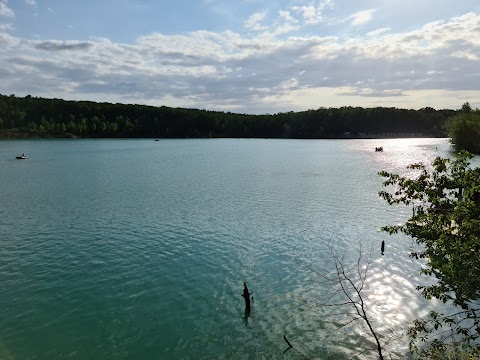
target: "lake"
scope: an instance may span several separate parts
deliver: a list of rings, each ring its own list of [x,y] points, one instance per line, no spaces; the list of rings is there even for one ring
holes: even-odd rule
[[[401,223],[411,214],[411,209],[390,207],[377,195],[383,184],[376,172],[383,170],[405,173],[407,164],[420,161],[430,162],[437,156],[450,156],[451,147],[447,139],[412,139],[352,140],[198,139],[174,140],[1,140],[0,150],[0,359],[301,359],[301,354],[287,348],[283,335],[301,352],[318,359],[350,359],[364,350],[376,349],[364,324],[359,321],[340,329],[348,320],[335,309],[318,305],[330,291],[308,268],[318,265],[325,273],[335,270],[328,267],[331,248],[348,266],[356,264],[361,243],[363,262],[372,256],[364,294],[373,323],[393,358],[406,356],[409,342],[404,333],[412,319],[427,312],[431,304],[420,298],[414,287],[420,283],[417,263],[407,257],[413,242],[401,236],[391,237],[379,230],[381,226]],[[245,281],[255,297],[251,315],[245,322],[242,289]],[[14,160],[23,151],[30,156],[30,160]],[[385,256],[380,255],[380,241],[386,240]],[[366,352],[365,358],[375,358],[375,352]],[[374,152],[376,146],[383,146],[385,152]]]

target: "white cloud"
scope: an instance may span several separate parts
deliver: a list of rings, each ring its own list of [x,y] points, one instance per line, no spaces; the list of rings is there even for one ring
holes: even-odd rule
[[[15,14],[13,10],[7,6],[7,0],[0,0],[0,17],[13,18],[15,17]]]
[[[282,82],[278,87],[284,91],[286,90],[289,91],[296,89],[300,87],[300,84],[297,78],[292,78]]]
[[[476,61],[480,60],[480,59],[477,53],[470,51],[456,51],[458,52],[453,52],[452,55],[453,57],[464,58],[469,60]]]
[[[14,28],[13,24],[9,23],[10,24],[0,24],[0,32],[12,31]]]
[[[287,23],[276,27],[273,31],[272,34],[273,36],[277,36],[289,33],[300,29],[300,26],[296,25],[292,25],[292,24]]]
[[[417,104],[423,106],[448,107],[467,93],[470,98],[480,97],[480,74],[478,67],[480,48],[480,14],[469,13],[446,21],[433,22],[407,32],[393,33],[387,28],[371,31],[368,36],[343,39],[338,37],[303,36],[275,37],[275,31],[281,34],[281,24],[270,33],[257,33],[252,38],[230,31],[220,33],[197,31],[179,35],[152,34],[138,38],[134,44],[116,43],[104,38],[91,39],[87,41],[21,41],[0,31],[0,45],[3,51],[0,55],[0,93],[32,94],[42,96],[97,100],[115,99],[115,101],[145,103],[154,105],[183,106],[258,113],[314,108],[321,106],[356,105],[366,106],[380,101],[384,104]],[[253,27],[266,18],[258,14],[251,22]],[[451,95],[450,102],[439,102]],[[438,99],[428,94],[441,94]]]
[[[372,37],[376,37],[386,33],[390,31],[391,29],[388,27],[384,27],[386,28],[383,28],[368,32],[367,35],[367,36]]]
[[[321,11],[319,12],[318,13],[314,6],[310,5],[308,6],[304,6],[298,7],[296,6],[292,8],[295,11],[301,14],[306,23],[313,24],[320,22],[322,20]]]
[[[352,15],[348,18],[351,22],[352,25],[357,26],[362,25],[369,22],[373,19],[373,15],[375,11],[376,10],[364,10],[366,11],[361,11],[356,13]]]
[[[322,1],[312,2],[305,5],[297,5],[284,9],[278,11],[277,16],[274,20],[267,25],[265,21],[267,16],[267,11],[258,12],[251,15],[245,23],[245,28],[257,31],[262,32],[261,36],[268,37],[273,37],[282,36],[289,33],[300,30],[302,25],[314,25],[324,21],[323,13],[324,9],[332,5],[332,0],[324,0]]]
[[[245,23],[245,27],[253,30],[258,31],[265,30],[266,28],[267,27],[261,25],[261,23],[265,18],[267,14],[266,10],[261,12],[258,12],[250,16],[248,20]]]
[[[298,23],[298,20],[293,17],[290,12],[291,11],[286,11],[280,10],[279,13],[279,17],[285,21],[285,22],[290,23]]]
[[[0,46],[4,48],[11,47],[18,45],[20,43],[20,39],[17,38],[6,33],[1,33],[0,31]]]
[[[308,5],[296,6],[291,6],[291,10],[299,15],[305,23],[310,24],[316,24],[320,23],[323,19],[323,13],[324,9],[332,5],[332,0],[325,0],[324,2],[320,1],[316,4],[313,2]]]

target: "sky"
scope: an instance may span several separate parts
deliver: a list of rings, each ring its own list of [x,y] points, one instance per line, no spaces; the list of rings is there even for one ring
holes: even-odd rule
[[[234,0],[0,0],[0,94],[119,103],[129,103],[225,111],[254,114],[266,114],[345,106],[454,109],[469,101],[473,108],[480,107],[480,0]]]

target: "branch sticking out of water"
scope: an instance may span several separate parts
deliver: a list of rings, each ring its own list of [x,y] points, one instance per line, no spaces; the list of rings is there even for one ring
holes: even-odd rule
[[[284,350],[283,353],[284,355],[288,350],[292,349],[297,353],[303,357],[303,358],[308,359],[310,359],[307,356],[295,348],[289,341],[286,336],[285,334],[283,337],[285,341],[288,345],[289,347]]]

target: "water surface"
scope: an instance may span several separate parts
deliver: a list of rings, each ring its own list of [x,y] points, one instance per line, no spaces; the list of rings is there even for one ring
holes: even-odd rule
[[[191,140],[24,140],[0,141],[0,356],[6,359],[217,359],[302,358],[292,350],[284,354],[284,333],[303,352],[317,359],[348,359],[374,345],[361,322],[339,330],[343,320],[312,303],[328,293],[308,270],[308,263],[323,264],[331,245],[347,264],[356,264],[359,243],[365,256],[371,253],[372,263],[364,292],[373,321],[393,358],[405,356],[407,349],[404,331],[409,322],[428,308],[413,288],[418,284],[417,265],[407,255],[411,242],[400,237],[391,238],[379,231],[380,226],[402,222],[412,210],[388,207],[376,194],[382,189],[378,170],[401,171],[411,162],[431,161],[437,156],[450,156],[450,144],[444,139],[330,140],[199,139]],[[255,298],[252,315],[245,324],[242,294],[243,281],[247,282]],[[15,156],[25,151],[31,159],[15,161]],[[385,257],[380,255],[380,241],[387,240]],[[385,147],[382,153],[373,152],[376,145]]]

